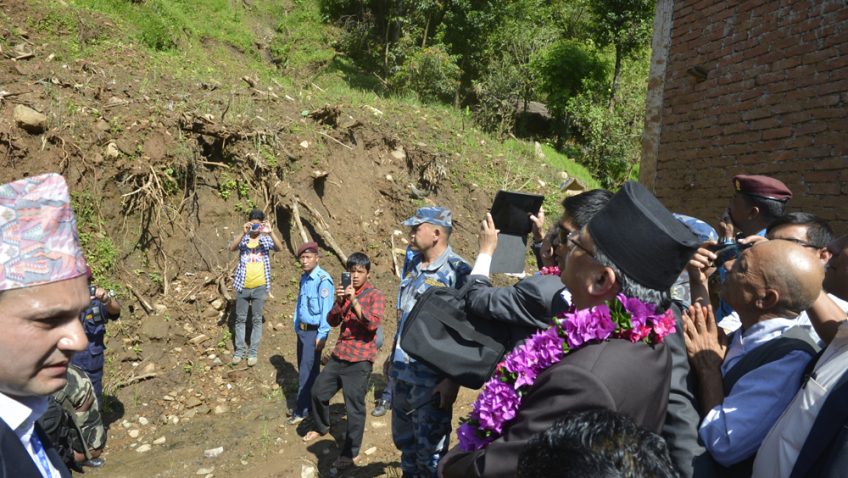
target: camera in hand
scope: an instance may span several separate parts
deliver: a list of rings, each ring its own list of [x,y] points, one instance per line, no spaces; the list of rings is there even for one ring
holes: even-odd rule
[[[351,277],[349,272],[342,272],[341,277],[341,285],[344,289],[345,288],[352,284],[351,283]]]
[[[252,223],[250,227],[251,232],[256,232],[260,231],[261,226],[262,227],[260,223]]]
[[[719,267],[729,260],[735,260],[745,249],[750,248],[752,244],[741,244],[737,242],[726,244],[718,244],[708,247],[709,250],[716,253],[717,257],[714,262],[717,267]]]

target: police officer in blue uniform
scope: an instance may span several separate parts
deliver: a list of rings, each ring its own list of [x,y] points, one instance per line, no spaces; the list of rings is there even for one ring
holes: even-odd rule
[[[97,287],[92,284],[91,270],[89,268],[88,277],[90,303],[87,309],[82,313],[80,318],[89,343],[87,349],[73,356],[72,364],[84,370],[90,379],[94,388],[98,403],[102,403],[102,383],[104,360],[106,322],[110,320],[117,320],[120,316],[121,308],[114,291]]]
[[[331,276],[319,266],[319,250],[316,242],[307,242],[299,247],[297,253],[303,272],[300,280],[298,297],[294,315],[294,325],[297,336],[297,353],[299,376],[299,387],[296,405],[292,412],[287,424],[294,425],[300,422],[310,413],[311,399],[311,389],[320,368],[320,356],[330,330],[327,318],[335,299],[334,285]]]

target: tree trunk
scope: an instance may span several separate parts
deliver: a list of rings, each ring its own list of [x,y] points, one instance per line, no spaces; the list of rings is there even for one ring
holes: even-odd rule
[[[427,18],[424,29],[421,47],[422,49],[426,48],[426,45],[428,37],[430,25],[432,14],[428,12]]]
[[[610,89],[609,106],[609,110],[613,111],[615,107],[616,95],[617,90],[621,71],[622,55],[620,47],[616,44],[615,51],[615,63],[614,74],[612,84]]]

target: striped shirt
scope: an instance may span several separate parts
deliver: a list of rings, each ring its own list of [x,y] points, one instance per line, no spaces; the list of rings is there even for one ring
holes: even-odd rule
[[[239,263],[235,272],[234,283],[234,288],[237,292],[241,292],[244,288],[247,266],[248,262],[256,262],[261,261],[264,263],[265,277],[265,288],[270,291],[271,276],[270,259],[270,251],[276,249],[272,238],[266,235],[260,235],[258,238],[259,243],[258,247],[252,249],[247,246],[250,239],[249,235],[244,235],[238,247],[240,255],[239,259]]]

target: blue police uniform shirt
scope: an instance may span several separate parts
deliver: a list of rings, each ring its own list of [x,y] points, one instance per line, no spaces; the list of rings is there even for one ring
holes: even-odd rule
[[[405,274],[401,282],[398,298],[398,308],[401,312],[395,341],[396,345],[393,354],[391,372],[392,377],[412,383],[422,384],[429,383],[437,379],[438,375],[435,371],[411,357],[402,349],[399,338],[402,333],[406,318],[415,305],[419,297],[430,287],[450,287],[461,288],[471,270],[470,266],[464,259],[453,252],[449,245],[445,252],[425,268],[422,268],[423,255],[419,253],[414,254],[404,268]]]
[[[331,276],[317,265],[310,273],[303,273],[300,280],[298,297],[295,309],[294,324],[296,331],[300,323],[313,326],[318,324],[318,331],[317,338],[321,340],[326,339],[330,331],[330,327],[326,319],[335,299],[334,285]]]
[[[87,349],[74,355],[72,359],[71,363],[87,371],[97,370],[103,368],[104,361],[103,354],[105,347],[104,341],[105,337],[105,325],[108,320],[115,320],[119,318],[120,313],[114,316],[110,315],[107,310],[105,305],[98,299],[93,299],[87,309],[85,309],[80,318],[89,343]]]

